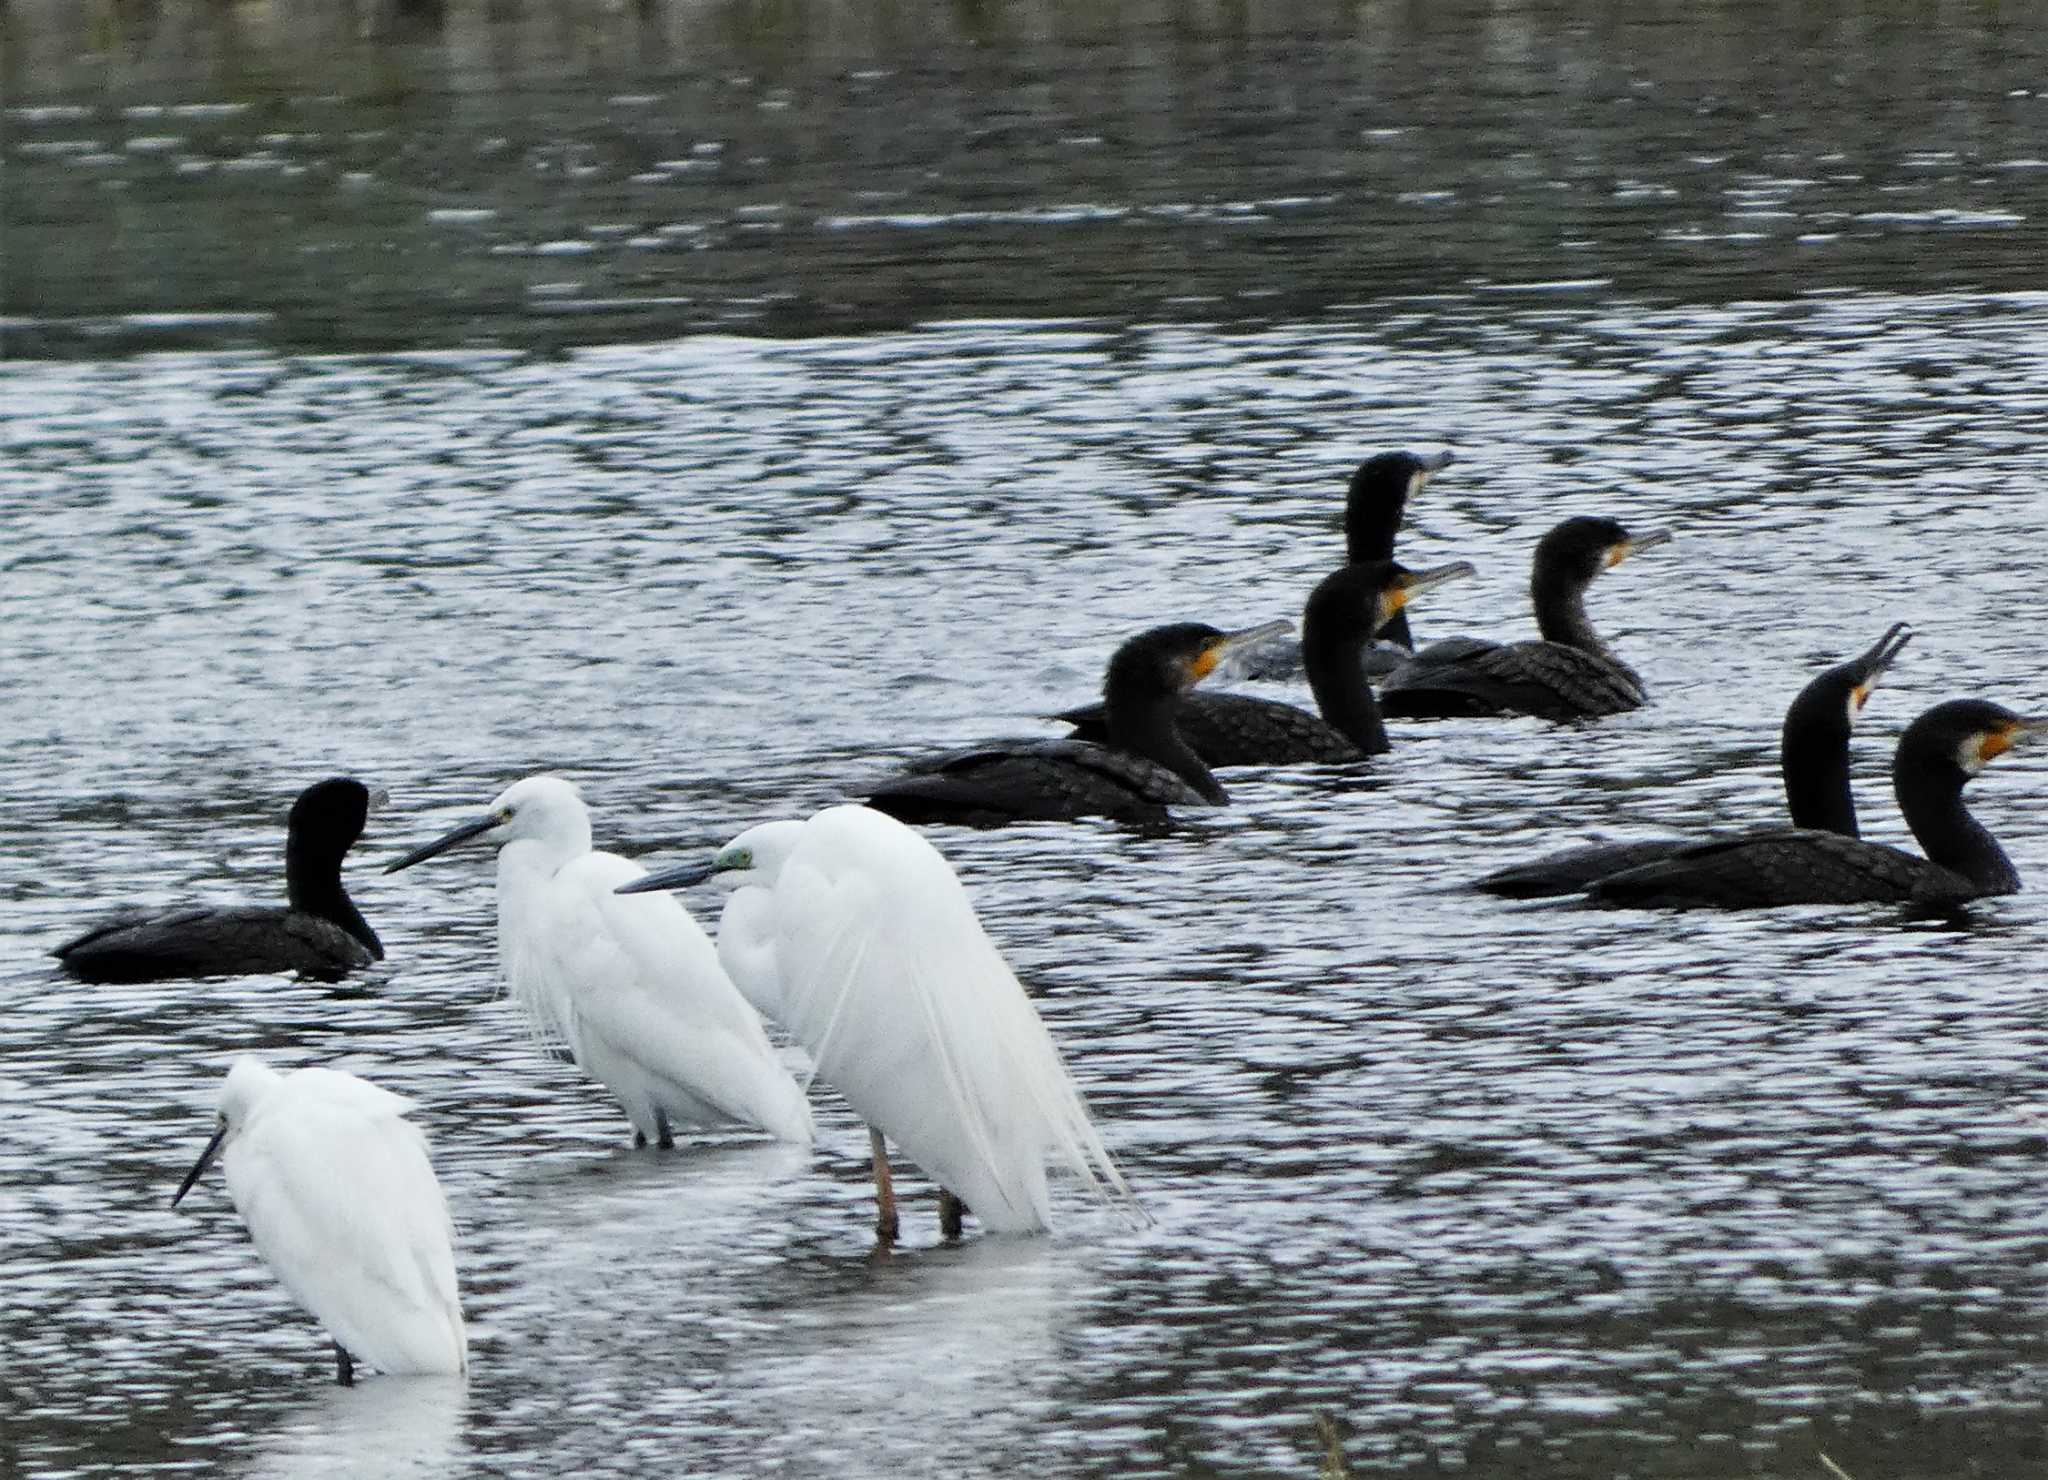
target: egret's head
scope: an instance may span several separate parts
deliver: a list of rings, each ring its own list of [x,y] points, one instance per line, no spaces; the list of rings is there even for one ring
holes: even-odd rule
[[[718,850],[709,864],[690,864],[651,873],[614,890],[622,895],[691,886],[717,875],[734,876],[735,883],[772,886],[801,838],[805,824],[796,820],[780,820],[751,827]]]
[[[573,852],[589,849],[589,815],[576,787],[565,779],[545,774],[523,778],[500,793],[482,816],[470,820],[386,866],[385,873],[402,870],[466,842],[485,838],[495,847],[526,838],[553,844]]]
[[[227,1140],[246,1125],[257,1104],[278,1084],[281,1076],[255,1057],[243,1056],[236,1060],[225,1079],[218,1101],[214,1132],[198,1159],[182,1181],[172,1200],[175,1208],[215,1159]]]

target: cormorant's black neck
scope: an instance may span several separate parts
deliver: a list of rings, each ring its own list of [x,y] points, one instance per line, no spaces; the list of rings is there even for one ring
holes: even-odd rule
[[[1583,598],[1587,583],[1571,575],[1543,569],[1540,565],[1532,576],[1531,597],[1539,633],[1545,640],[1577,648],[1612,661],[1613,657],[1586,615]]]
[[[1926,757],[1911,755],[1903,743],[1894,761],[1894,788],[1901,811],[1929,861],[1963,875],[1986,893],[2012,893],[2021,887],[2017,871],[1996,839],[1969,811],[1961,799],[1966,773],[1944,757],[1931,764]]]
[[[1150,759],[1176,773],[1211,804],[1225,804],[1228,796],[1206,765],[1182,737],[1174,721],[1180,706],[1180,694],[1149,689],[1135,693],[1112,683],[1104,691],[1105,728],[1110,746]]]
[[[1390,488],[1368,477],[1373,464],[1367,463],[1354,473],[1348,491],[1345,522],[1348,565],[1392,560],[1395,540],[1404,515],[1410,479],[1404,478]],[[1405,609],[1381,627],[1379,635],[1412,651],[1413,643]]]
[[[1787,712],[1781,736],[1781,774],[1793,826],[1828,831],[1854,838],[1859,832],[1849,773],[1849,682],[1830,683],[1827,675],[1801,692]]]
[[[1362,670],[1367,638],[1361,633],[1331,634],[1311,617],[1305,619],[1302,646],[1303,664],[1322,717],[1367,755],[1384,754],[1391,748],[1380,709]]]
[[[335,855],[330,845],[315,846],[294,836],[288,838],[286,865],[289,906],[332,922],[360,941],[376,959],[383,959],[382,942],[349,897],[341,878],[341,856]]]

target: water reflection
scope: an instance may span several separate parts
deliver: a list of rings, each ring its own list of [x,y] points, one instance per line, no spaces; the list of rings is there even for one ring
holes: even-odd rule
[[[379,1381],[365,1379],[353,1387],[330,1386],[285,1412],[257,1437],[253,1453],[238,1473],[247,1480],[270,1477],[310,1480],[331,1476],[359,1480],[397,1480],[401,1477],[457,1473],[465,1457],[461,1438],[467,1401],[466,1383],[456,1378],[414,1378]]]
[[[935,318],[1092,316],[1114,321],[1380,319],[1445,291],[1496,294],[1502,307],[1612,291],[1667,302],[1783,297],[1827,286],[2034,290],[2048,178],[2040,144],[2048,35],[1997,11],[1945,11],[1902,26],[1883,3],[1841,5],[1793,18],[1764,0],[1704,7],[1683,22],[1619,7],[1594,16],[1541,0],[1474,7],[1010,3],[909,12],[661,1],[637,6],[450,5],[380,29],[405,6],[74,6],[10,7],[8,344],[18,354],[225,343],[340,349],[485,342],[549,348],[729,328],[789,335],[898,327]]]

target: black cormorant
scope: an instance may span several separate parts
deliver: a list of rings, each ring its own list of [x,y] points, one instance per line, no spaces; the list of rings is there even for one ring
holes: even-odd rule
[[[1913,635],[1907,625],[1899,622],[1862,655],[1825,670],[1802,689],[1788,709],[1781,733],[1781,771],[1792,826],[1856,837],[1858,832],[1849,768],[1849,740],[1853,722],[1877,684]],[[1669,857],[1706,839],[1653,839],[1640,841],[1591,844],[1560,851],[1485,876],[1474,886],[1481,891],[1512,898],[1550,897],[1580,892],[1598,879]]]
[[[1347,564],[1361,564],[1392,559],[1395,540],[1403,519],[1407,500],[1455,458],[1449,449],[1423,457],[1403,451],[1380,453],[1357,467],[1348,484],[1344,518]],[[1287,679],[1299,675],[1304,663],[1299,645],[1283,638],[1262,645],[1241,660],[1241,670],[1246,678]],[[1361,654],[1366,673],[1388,673],[1409,655],[1413,645],[1406,613],[1398,613],[1379,634],[1379,644],[1368,643]]]
[[[1238,648],[1286,629],[1283,621],[1228,635],[1203,624],[1185,623],[1156,627],[1126,641],[1111,657],[1104,684],[1107,744],[1070,739],[1000,740],[934,757],[879,785],[867,799],[869,806],[906,822],[998,826],[1024,820],[1060,820],[1099,815],[1125,821],[1156,821],[1173,805],[1223,804],[1227,794],[1174,727],[1183,694]]]
[[[208,976],[289,972],[332,981],[383,957],[381,942],[349,897],[341,878],[342,859],[360,836],[374,799],[364,784],[349,778],[330,778],[306,788],[291,807],[286,848],[287,906],[202,906],[155,912],[129,912],[106,920],[52,952],[66,971],[87,982],[139,982]]]
[[[1416,573],[1385,559],[1345,566],[1320,581],[1304,607],[1301,650],[1319,713],[1277,701],[1231,693],[1190,693],[1183,699],[1174,722],[1191,748],[1209,766],[1346,762],[1388,750],[1387,734],[1361,662],[1376,633],[1403,614],[1414,593],[1474,571],[1463,561]],[[1075,725],[1074,738],[1104,740],[1103,705],[1098,703],[1068,711],[1057,717]]]
[[[1988,762],[2048,725],[2048,721],[2026,719],[1987,700],[1952,700],[1927,710],[1907,728],[1894,755],[1893,778],[1897,803],[1926,856],[1825,831],[1793,828],[1768,829],[1693,845],[1665,859],[1598,880],[1587,892],[1588,901],[1605,906],[1751,908],[1799,904],[1902,903],[1938,908],[2020,889],[2019,875],[1996,840],[1963,805],[1962,789]]]
[[[1556,720],[1598,717],[1638,708],[1647,699],[1640,677],[1607,649],[1587,617],[1583,601],[1585,589],[1600,572],[1671,537],[1665,530],[1633,535],[1613,518],[1582,516],[1566,520],[1544,536],[1535,550],[1531,585],[1532,599],[1541,640],[1503,644],[1463,636],[1433,643],[1396,669],[1381,686],[1380,703],[1387,716],[1410,718],[1435,718],[1518,713]]]

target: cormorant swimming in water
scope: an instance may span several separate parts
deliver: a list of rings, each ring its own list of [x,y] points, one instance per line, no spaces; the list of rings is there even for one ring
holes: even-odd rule
[[[1392,560],[1395,540],[1404,516],[1406,501],[1443,468],[1455,461],[1453,452],[1446,450],[1423,457],[1403,451],[1381,453],[1365,461],[1354,472],[1348,484],[1344,520],[1347,565]],[[1240,665],[1246,678],[1285,679],[1299,675],[1304,663],[1299,645],[1279,639],[1247,654]],[[1380,644],[1367,644],[1362,659],[1366,673],[1378,675],[1390,672],[1412,652],[1413,643],[1406,614],[1401,612],[1379,634]]]
[[[2019,875],[1994,837],[1964,807],[1962,789],[1991,760],[2048,726],[2048,720],[2027,719],[1986,700],[1951,700],[1926,711],[1907,728],[1894,755],[1893,776],[1897,803],[1926,856],[1825,831],[1795,828],[1768,829],[1696,844],[1666,859],[1600,879],[1588,891],[1589,902],[1605,906],[1753,908],[1795,904],[1901,903],[1938,908],[2020,889]]]
[[[1104,687],[1108,743],[1063,739],[1003,739],[913,764],[905,773],[882,783],[868,798],[868,806],[905,822],[997,826],[1023,820],[1061,820],[1098,815],[1125,821],[1163,820],[1168,806],[1226,803],[1226,793],[1174,727],[1184,692],[1212,672],[1223,658],[1288,626],[1278,621],[1231,635],[1195,622],[1156,627],[1122,643],[1109,662]]]
[[[1587,586],[1602,571],[1637,553],[1671,539],[1667,530],[1634,535],[1612,518],[1580,516],[1557,525],[1537,544],[1530,589],[1541,640],[1503,644],[1466,637],[1446,639],[1429,645],[1393,672],[1381,686],[1380,703],[1386,715],[1407,718],[1436,718],[1519,713],[1557,721],[1602,716],[1641,707],[1647,697],[1640,677],[1607,649],[1586,615],[1583,599]]]
[[[360,836],[375,798],[363,784],[351,778],[330,778],[306,788],[290,808],[286,849],[287,906],[200,906],[153,913],[131,912],[111,917],[51,952],[68,972],[84,981],[129,983],[208,976],[293,972],[319,980],[334,980],[384,957],[380,940],[351,901],[340,876],[343,858]]]
[[[1897,623],[1862,655],[1823,671],[1800,691],[1787,711],[1781,734],[1781,773],[1793,827],[1859,836],[1849,770],[1849,741],[1853,723],[1874,688],[1913,635],[1907,624]],[[1510,898],[1550,897],[1580,892],[1601,878],[1673,856],[1705,839],[1657,839],[1640,841],[1592,844],[1560,851],[1486,875],[1473,886],[1482,891]]]
[[[1301,650],[1319,713],[1272,700],[1231,693],[1190,693],[1182,700],[1175,721],[1181,736],[1208,766],[1344,762],[1383,753],[1390,747],[1362,662],[1375,634],[1402,615],[1415,593],[1474,571],[1467,561],[1416,572],[1384,559],[1342,567],[1318,584],[1304,608]],[[1102,704],[1092,704],[1057,716],[1075,726],[1074,738],[1100,741],[1105,735]]]

